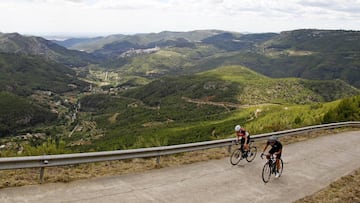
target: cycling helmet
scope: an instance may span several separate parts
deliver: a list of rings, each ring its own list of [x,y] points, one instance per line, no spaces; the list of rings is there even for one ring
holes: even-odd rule
[[[275,142],[277,140],[276,137],[272,137],[274,136],[268,138],[269,143],[270,142]]]
[[[241,127],[240,125],[236,125],[235,127],[235,131],[240,131]]]

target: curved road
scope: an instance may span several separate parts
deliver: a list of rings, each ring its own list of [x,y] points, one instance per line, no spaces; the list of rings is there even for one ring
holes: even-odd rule
[[[0,202],[112,202],[235,202],[290,202],[311,194],[323,188],[340,177],[345,175],[360,167],[360,131],[353,131],[322,137],[284,146],[283,159],[285,164],[283,174],[279,179],[273,179],[265,185],[261,178],[262,167],[265,161],[257,157],[251,164],[243,160],[238,166],[233,166],[229,163],[229,159],[214,160],[177,167],[164,168],[150,171],[143,173],[76,181],[69,183],[61,183],[27,186],[15,188],[0,189]]]

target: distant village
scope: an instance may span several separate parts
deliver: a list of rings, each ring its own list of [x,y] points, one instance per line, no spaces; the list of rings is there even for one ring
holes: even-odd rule
[[[160,48],[156,46],[157,47],[145,49],[135,49],[133,48],[125,52],[120,55],[122,57],[130,57],[142,54],[148,54],[156,52],[160,50]]]

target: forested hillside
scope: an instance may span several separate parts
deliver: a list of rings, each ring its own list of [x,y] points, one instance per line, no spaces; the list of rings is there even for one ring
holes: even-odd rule
[[[23,96],[32,94],[36,90],[50,91],[60,93],[76,90],[81,90],[85,88],[87,84],[76,77],[75,71],[63,65],[34,56],[15,54],[8,54],[0,53],[0,90],[14,93]]]
[[[35,125],[40,123],[47,124],[56,120],[57,116],[56,114],[45,108],[35,104],[27,99],[15,95],[10,93],[0,92],[0,137],[2,137],[13,134],[16,134],[18,130],[22,130],[25,128],[29,128]],[[31,132],[31,128],[29,131]]]
[[[232,132],[233,124],[237,122],[248,125],[253,132],[266,132],[273,130],[287,129],[291,126],[299,126],[307,124],[318,124],[322,122],[322,116],[328,109],[328,105],[321,105],[325,102],[328,102],[358,94],[360,91],[341,81],[313,81],[293,78],[281,79],[273,79],[262,75],[241,66],[225,66],[209,71],[190,76],[165,77],[154,81],[144,86],[125,91],[117,96],[101,95],[93,95],[84,97],[80,100],[82,107],[82,114],[92,117],[100,129],[107,129],[107,133],[100,139],[88,138],[89,142],[94,142],[86,146],[82,146],[81,149],[95,148],[99,150],[120,148],[122,149],[147,146],[155,146],[202,141],[213,139],[212,131],[215,127],[218,137],[225,137]],[[280,112],[292,119],[284,119]],[[270,122],[270,116],[274,115]]]

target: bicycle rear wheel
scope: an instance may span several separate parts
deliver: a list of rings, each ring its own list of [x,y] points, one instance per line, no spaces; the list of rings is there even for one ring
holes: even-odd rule
[[[262,178],[264,182],[265,183],[269,182],[271,175],[272,171],[271,170],[270,164],[267,162],[264,166],[262,172]]]
[[[237,165],[239,163],[242,158],[242,153],[240,149],[235,149],[237,150],[234,150],[230,157],[230,161],[232,165]]]
[[[258,149],[254,146],[253,146],[251,147],[250,148],[250,153],[248,153],[248,156],[246,158],[247,161],[250,162],[254,160],[256,156],[257,150]]]

